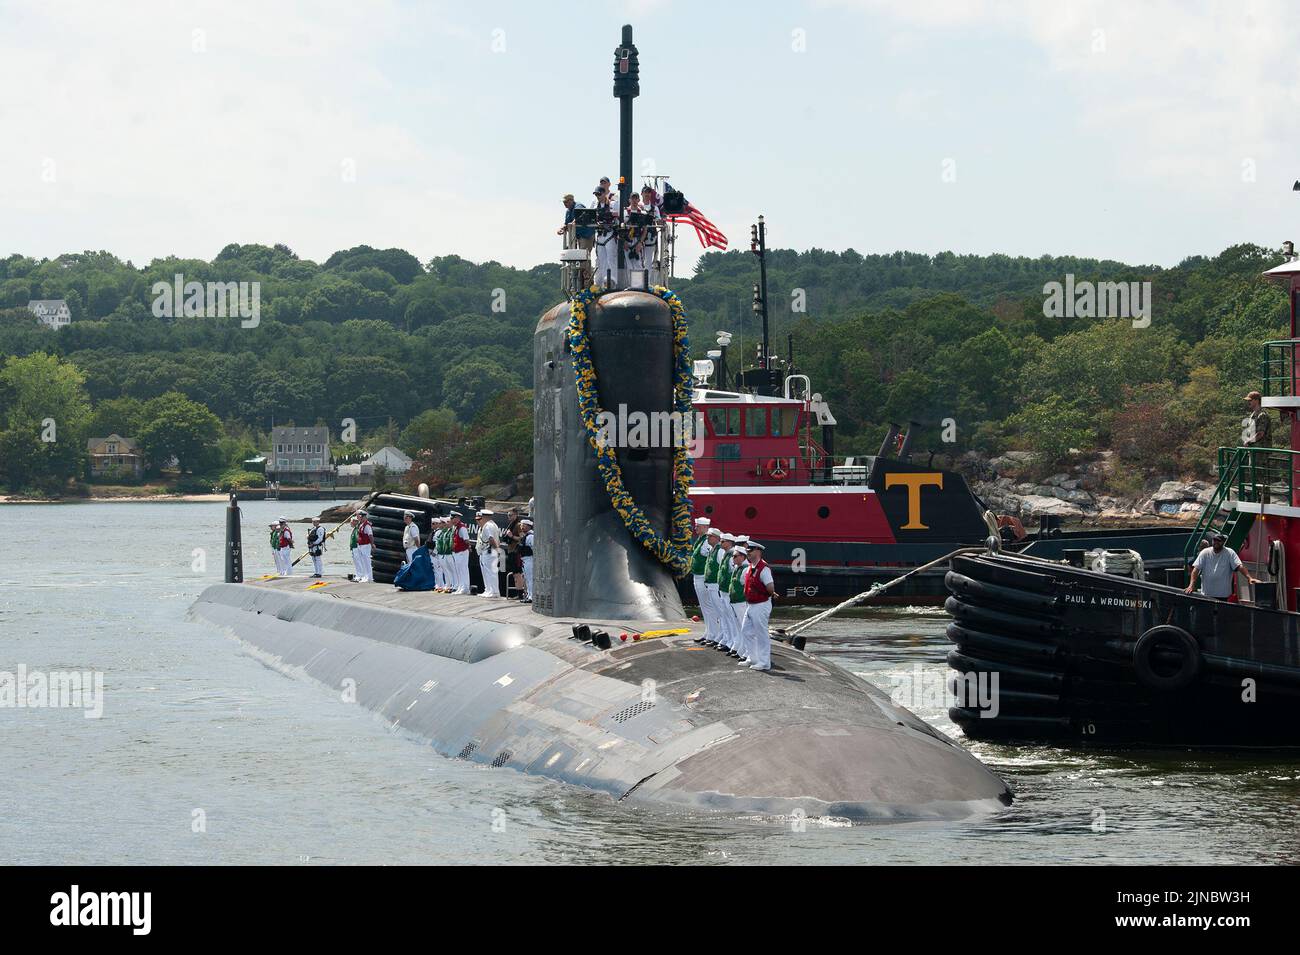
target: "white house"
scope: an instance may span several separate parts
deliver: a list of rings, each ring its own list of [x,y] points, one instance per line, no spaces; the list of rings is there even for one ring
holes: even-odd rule
[[[34,314],[41,323],[54,330],[62,328],[70,324],[71,318],[69,308],[65,300],[59,299],[55,300],[30,300],[27,306],[28,310]]]
[[[381,466],[390,474],[402,474],[411,468],[413,461],[410,457],[395,447],[386,446],[373,453],[365,463],[373,474],[375,467]]]

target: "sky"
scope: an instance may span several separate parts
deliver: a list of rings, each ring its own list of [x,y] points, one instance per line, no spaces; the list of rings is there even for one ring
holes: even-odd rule
[[[406,248],[423,261],[446,253],[525,268],[558,260],[562,194],[588,195],[601,175],[618,175],[618,105],[612,94],[613,55],[623,23],[633,24],[641,62],[641,95],[636,101],[635,172],[665,174],[741,248],[758,213],[765,215],[771,248],[1074,255],[1165,265],[1247,241],[1274,247],[1295,235],[1300,21],[1283,2],[1090,2],[1067,0],[822,0],[818,2],[399,2],[395,0],[207,2],[0,1],[0,250],[39,257],[103,248],[139,265],[166,255],[211,259],[226,243],[283,243],[310,260],[359,244]],[[685,265],[699,253],[692,236],[678,241]]]

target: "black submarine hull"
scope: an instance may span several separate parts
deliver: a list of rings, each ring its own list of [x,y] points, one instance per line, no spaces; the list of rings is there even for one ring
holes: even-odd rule
[[[883,691],[845,671],[781,644],[773,646],[773,672],[757,675],[722,654],[693,643],[698,628],[687,634],[623,641],[620,634],[642,632],[654,624],[544,617],[517,603],[435,593],[405,593],[378,585],[330,579],[323,588],[301,578],[279,578],[252,584],[219,584],[205,589],[190,613],[235,635],[260,661],[323,685],[445,756],[568,782],[631,804],[771,817],[835,817],[861,822],[948,820],[997,811],[1012,801],[1006,785],[964,749],[891,701]],[[580,621],[613,635],[609,651],[572,638],[572,626]]]
[[[1294,714],[1300,702],[1300,614],[1213,600],[1172,587],[1004,554],[958,556],[947,576],[950,650],[947,662],[958,674],[958,699],[949,716],[971,739],[1015,743],[1047,742],[1084,746],[1294,747],[1300,744]],[[989,689],[996,678],[996,707],[981,705],[979,686]]]

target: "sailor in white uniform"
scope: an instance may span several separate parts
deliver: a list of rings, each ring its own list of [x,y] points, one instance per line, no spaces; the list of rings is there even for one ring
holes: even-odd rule
[[[358,582],[373,582],[373,574],[372,556],[373,548],[373,526],[365,509],[359,509],[358,514],[358,525],[357,529],[358,543],[357,551],[360,574],[357,579]]]
[[[323,555],[325,548],[326,532],[320,522],[320,517],[314,517],[307,538],[307,546],[312,560],[315,578],[321,578],[323,574]]]
[[[706,621],[706,628],[711,634],[711,639],[705,642],[710,645],[717,646],[726,634],[717,613],[719,592],[717,584],[718,558],[721,547],[722,531],[716,527],[710,527],[707,538],[710,549],[705,561],[704,590],[704,602],[707,606],[707,614],[703,604],[701,609]]]
[[[355,513],[349,519],[349,523],[351,527],[350,540],[350,554],[354,564],[354,572],[353,579],[359,581],[362,576],[362,566],[358,541],[358,529],[360,521],[359,515]]]
[[[743,583],[746,604],[745,617],[742,626],[742,639],[744,647],[741,664],[747,663],[752,670],[766,671],[771,669],[769,621],[775,595],[774,580],[770,567],[763,558],[764,545],[752,540],[749,544],[749,563],[744,572]]]
[[[621,279],[618,268],[618,202],[602,185],[596,191],[597,224],[595,238],[596,264],[595,284],[601,288],[621,286]]]
[[[498,570],[500,551],[500,531],[493,519],[495,513],[489,509],[478,511],[479,530],[476,545],[484,587],[483,592],[478,596],[500,597]]]
[[[705,633],[694,640],[698,643],[712,643],[716,642],[711,626],[712,614],[706,613],[705,570],[705,562],[712,550],[708,534],[711,523],[711,519],[702,517],[694,520],[694,540],[690,565],[690,569],[701,618],[705,624]]]
[[[715,582],[711,586],[706,583],[713,595],[715,615],[719,633],[715,644],[721,649],[731,650],[739,640],[739,628],[734,626],[734,614],[731,612],[729,594],[721,588],[724,568],[730,563],[736,535],[724,532],[720,536],[719,544],[711,559],[717,564]]]
[[[415,512],[406,509],[403,513],[404,529],[403,527],[402,545],[406,555],[406,563],[409,564],[413,559],[414,554],[420,543],[420,535],[419,528],[415,520]]]
[[[744,645],[742,632],[746,603],[743,598],[738,602],[729,602],[728,613],[734,621],[735,640],[729,655],[739,660]],[[747,556],[748,538],[743,536],[738,538],[731,552],[733,564],[732,568],[733,585],[738,588],[743,587],[743,574],[748,564]]]
[[[452,542],[455,589],[454,593],[466,595],[470,594],[469,553],[470,540],[468,530],[458,512],[452,514]]]
[[[533,599],[533,557],[534,539],[533,522],[526,518],[520,521],[523,537],[521,543],[521,557],[522,569],[525,585],[525,591],[524,600],[531,603]]]
[[[443,518],[435,516],[430,519],[430,530],[427,543],[430,551],[431,561],[435,576],[435,592],[444,592],[448,589],[445,556],[443,552],[446,524]]]
[[[292,576],[292,557],[293,535],[287,518],[282,516],[279,520],[280,526],[280,546],[277,552],[277,565],[278,573],[282,576]]]

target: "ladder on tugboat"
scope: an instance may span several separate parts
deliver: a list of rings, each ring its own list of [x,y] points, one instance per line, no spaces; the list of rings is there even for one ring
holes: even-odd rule
[[[1219,449],[1219,483],[1188,538],[1184,551],[1185,564],[1192,563],[1201,549],[1201,542],[1210,539],[1213,534],[1224,533],[1226,540],[1225,546],[1237,551],[1245,540],[1256,516],[1253,512],[1239,510],[1234,506],[1237,501],[1257,502],[1261,499],[1252,453],[1260,449],[1240,447]]]

